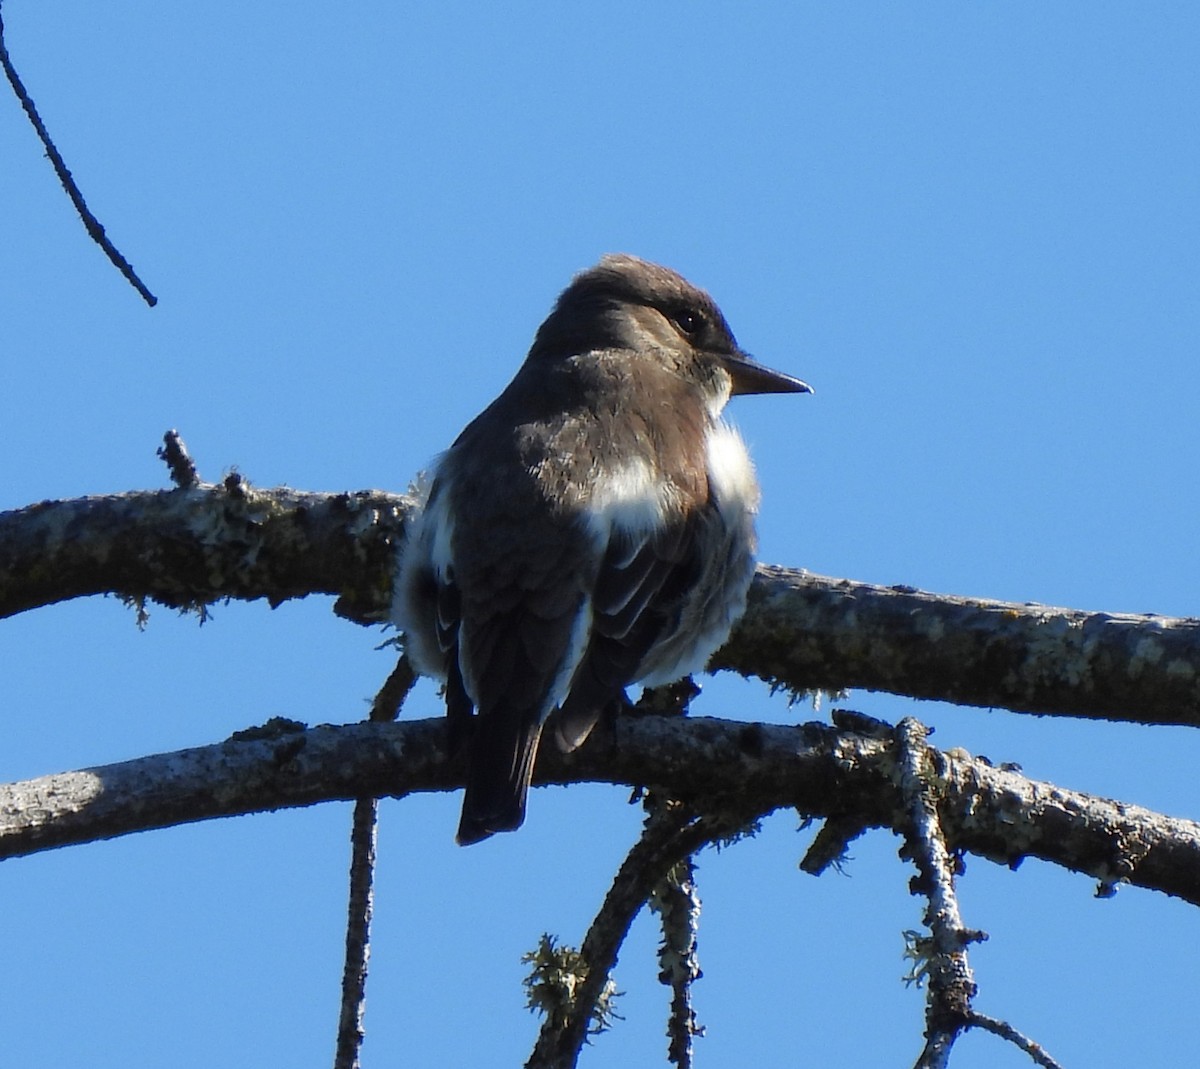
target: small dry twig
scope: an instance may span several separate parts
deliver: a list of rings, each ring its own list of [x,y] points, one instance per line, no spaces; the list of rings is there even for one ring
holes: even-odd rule
[[[586,936],[580,951],[585,972],[570,1008],[556,1020],[547,1017],[525,1069],[573,1069],[586,1039],[599,997],[603,993],[630,925],[657,885],[677,863],[745,821],[741,819],[698,817],[683,804],[671,801],[657,807],[648,818],[642,836],[628,854]]]
[[[0,16],[0,63],[14,92],[31,122],[62,185],[72,202],[89,235],[100,247],[108,258],[151,307],[157,305],[157,299],[144,284],[128,261],[107,236],[105,230],[88,207],[72,175],[47,130],[8,53],[2,16]]]
[[[377,835],[377,800],[371,798],[357,800],[354,810],[351,840],[352,849],[345,957],[334,1069],[359,1069],[361,1045],[364,1037],[363,1025],[366,981],[370,953],[369,934],[373,910],[373,881]]]
[[[965,1027],[970,1028],[974,1027],[991,1033],[1012,1043],[1028,1055],[1034,1063],[1046,1069],[1063,1069],[1063,1067],[1038,1044],[1019,1032],[1006,1022],[973,1011]]]
[[[373,913],[373,889],[377,836],[378,801],[373,796],[356,800],[352,824],[350,877],[345,957],[334,1069],[358,1069],[361,1047],[364,1036],[365,991],[370,952],[370,925]],[[407,655],[402,655],[373,701],[369,719],[379,723],[394,720],[417,679]]]

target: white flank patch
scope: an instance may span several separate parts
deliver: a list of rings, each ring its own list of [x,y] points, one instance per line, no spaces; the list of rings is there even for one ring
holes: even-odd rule
[[[706,442],[708,470],[718,509],[725,516],[732,512],[753,514],[757,512],[760,494],[749,453],[738,431],[724,421],[717,421],[709,431]]]
[[[418,535],[422,554],[426,555],[439,581],[444,583],[452,570],[452,543],[454,524],[449,512],[450,486],[443,485],[438,496],[422,515],[421,526]]]
[[[661,638],[639,666],[638,681],[649,686],[659,685],[703,670],[712,652],[726,639],[733,621],[743,612],[746,595],[754,568],[753,550],[754,544],[753,521],[760,495],[749,453],[735,428],[718,420],[710,427],[706,444],[708,474],[719,523],[708,528],[702,573],[691,596],[686,599],[677,629]]]
[[[418,486],[419,510],[413,518],[405,542],[399,549],[399,570],[394,586],[392,620],[407,635],[409,652],[418,671],[438,679],[445,679],[444,660],[431,607],[419,593],[427,582],[426,577],[431,570],[440,582],[444,582],[451,569],[451,543],[453,524],[448,512],[449,488],[443,484],[437,497],[430,503],[429,496],[441,462],[441,457],[432,474],[422,477]]]
[[[639,456],[616,470],[603,473],[598,477],[585,510],[589,526],[601,544],[605,544],[615,529],[637,542],[662,525],[674,492],[672,487],[657,480],[648,462]]]

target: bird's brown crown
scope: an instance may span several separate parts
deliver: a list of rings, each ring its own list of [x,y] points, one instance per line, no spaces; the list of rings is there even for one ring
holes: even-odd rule
[[[721,311],[709,295],[672,270],[626,254],[608,254],[595,266],[578,274],[556,302],[555,307],[538,332],[530,357],[561,357],[595,349],[694,348],[723,354],[737,352],[737,344]]]

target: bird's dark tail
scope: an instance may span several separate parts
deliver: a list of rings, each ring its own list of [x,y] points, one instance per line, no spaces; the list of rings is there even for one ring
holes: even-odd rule
[[[523,823],[527,794],[543,725],[535,713],[508,707],[497,707],[476,717],[471,741],[465,795],[460,823],[456,838],[459,845],[469,845],[483,840],[495,833],[515,830]]]

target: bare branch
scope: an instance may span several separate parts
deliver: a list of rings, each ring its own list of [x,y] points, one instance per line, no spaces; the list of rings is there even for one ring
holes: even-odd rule
[[[286,731],[0,786],[0,857],[21,856],[57,847],[216,817],[350,799],[459,789],[463,768],[447,754],[444,718],[400,723],[362,723]],[[595,738],[568,756],[543,747],[534,779],[536,784],[586,782],[649,785],[713,813],[728,805],[751,818],[785,806],[819,818],[858,812],[867,826],[903,828],[908,817],[894,785],[895,742],[817,724],[786,726],[679,717],[617,718],[611,739]],[[1084,873],[1104,883],[1119,882],[1157,890],[1200,905],[1200,824],[1033,780],[960,752],[935,751],[946,782],[940,811],[947,847],[1013,866],[1032,856]]]
[[[405,700],[416,683],[417,677],[410,660],[406,654],[400,656],[394,668],[372,702],[369,719],[374,722],[386,722],[393,721],[397,718]]]
[[[396,549],[411,500],[402,496],[370,491],[334,494],[308,493],[282,488],[261,491],[236,474],[217,485],[203,483],[168,491],[150,491],[42,503],[0,515],[0,617],[71,598],[106,593],[190,609],[222,599],[267,599],[273,604],[315,593],[340,595],[336,611],[361,623],[378,623],[388,618]]]
[[[373,887],[377,834],[377,801],[371,797],[357,800],[354,810],[351,840],[352,854],[345,957],[334,1069],[358,1069],[363,1032],[367,970],[370,956],[370,926],[373,910]]]
[[[56,146],[50,136],[9,55],[5,39],[5,26],[0,15],[0,62],[11,87],[20,102],[44,147],[59,180],[72,202],[89,235],[100,247],[111,262],[152,308],[158,300],[148,289],[125,258],[107,236],[104,228],[90,210]]]
[[[667,802],[653,809],[642,836],[625,859],[580,949],[584,964],[582,981],[561,1021],[548,1016],[525,1069],[573,1069],[588,1033],[588,1027],[632,921],[646,902],[655,886],[676,863],[694,853],[705,843],[729,830],[724,819],[699,817],[680,803]]]
[[[753,675],[790,690],[862,688],[967,704],[1149,723],[1200,725],[1200,620],[1117,615],[935,595],[904,588],[886,588],[760,565],[745,616],[711,666]],[[339,595],[336,612],[359,623],[378,623],[389,618],[392,578],[411,498],[375,491],[340,494],[306,493],[285,488],[261,490],[234,474],[219,485],[197,483],[189,488],[43,503],[0,515],[0,617],[73,597],[104,593],[192,609],[222,598],[270,600],[272,604],[314,593]]]
[[[791,690],[863,688],[969,705],[1147,723],[1200,725],[1200,619],[1104,613],[932,594],[907,587],[883,587],[760,565],[745,617],[710,666],[754,675]]]
[[[376,854],[378,807],[377,798],[358,798],[354,809],[351,839],[351,855],[345,959],[334,1069],[358,1069],[363,1036],[366,983],[370,952],[370,928],[373,911],[373,886]],[[373,701],[369,719],[373,722],[394,722],[416,678],[407,655],[402,655]]]
[[[972,1011],[967,1024],[968,1028],[974,1027],[991,1033],[1012,1043],[1029,1055],[1033,1062],[1044,1069],[1063,1069],[1063,1067],[1038,1044],[1022,1034],[1006,1022]]]

